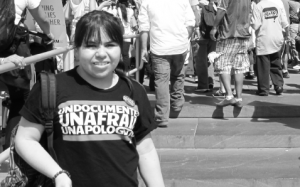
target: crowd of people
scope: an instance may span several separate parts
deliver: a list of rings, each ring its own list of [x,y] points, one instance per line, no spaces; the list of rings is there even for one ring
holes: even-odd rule
[[[158,127],[168,127],[169,118],[176,118],[181,111],[185,101],[184,94],[184,85],[188,64],[192,63],[194,68],[195,92],[212,92],[215,87],[215,79],[218,78],[220,83],[219,89],[211,95],[224,97],[222,101],[215,105],[222,107],[232,105],[239,108],[243,107],[242,91],[244,79],[253,79],[257,76],[257,96],[268,96],[272,84],[277,95],[281,95],[284,90],[284,78],[289,78],[288,67],[300,70],[299,41],[299,16],[300,2],[296,0],[237,0],[204,0],[63,0],[68,39],[74,46],[74,59],[75,69],[57,74],[57,111],[54,116],[54,148],[58,156],[58,162],[54,161],[38,142],[45,130],[41,105],[41,94],[39,80],[33,87],[29,84],[22,88],[7,84],[11,100],[10,112],[8,120],[8,133],[18,125],[15,144],[18,154],[34,168],[53,180],[57,186],[65,187],[76,186],[138,186],[137,171],[138,167],[147,186],[164,187],[157,154],[151,138],[151,131]],[[47,46],[54,38],[50,31],[50,26],[40,5],[41,0],[15,0],[15,25],[25,27],[23,20],[25,9],[29,11],[48,39]],[[19,41],[15,51],[1,51],[0,64],[13,63],[21,69],[27,67],[22,58],[34,54],[27,35]],[[136,44],[136,39],[124,39],[123,35],[139,34],[141,44],[140,55],[145,64],[137,81],[131,79],[126,74],[133,66],[135,59],[133,51]],[[156,100],[154,114],[151,107],[144,88],[137,82],[144,83],[145,74],[148,74],[150,90],[155,91]],[[234,92],[230,86],[234,78]],[[5,144],[9,148],[9,134]],[[98,175],[90,175],[91,171]],[[34,71],[34,66],[30,69]]]
[[[251,0],[239,0],[239,4],[230,0],[207,0],[183,2],[172,1],[172,8],[168,8],[168,1],[159,2],[142,0],[138,19],[142,44],[141,55],[145,62],[151,61],[152,66],[155,92],[156,96],[155,119],[159,127],[167,127],[169,117],[176,117],[180,112],[184,102],[184,84],[186,65],[192,55],[194,67],[196,87],[194,92],[213,92],[215,76],[220,79],[220,88],[211,95],[224,97],[224,99],[215,105],[222,107],[230,105],[237,107],[243,107],[242,91],[244,79],[253,79],[257,77],[257,96],[268,96],[272,85],[277,95],[281,95],[284,90],[284,78],[289,78],[288,66],[294,69],[298,69],[299,59],[298,49],[299,41],[298,33],[299,19],[298,15],[300,2],[296,0]],[[147,47],[147,42],[150,43],[150,53]],[[234,81],[234,90],[230,87]]]

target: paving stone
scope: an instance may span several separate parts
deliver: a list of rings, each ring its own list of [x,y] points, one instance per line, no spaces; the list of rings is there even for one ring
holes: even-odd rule
[[[263,181],[270,186],[271,183],[276,182],[284,182],[284,179],[292,179],[291,181],[287,181],[287,183],[293,181],[297,184],[299,184],[300,173],[299,168],[299,163],[300,149],[287,149],[273,148],[271,149],[219,149],[215,150],[211,149],[192,149],[183,151],[181,150],[159,150],[158,152],[160,156],[162,171],[165,180],[169,181],[173,180],[178,181],[190,181],[197,184],[199,180],[201,182],[197,186],[203,181],[210,181],[213,183],[217,181],[230,181],[234,183],[233,181],[240,181],[244,182],[247,181],[245,186],[250,186],[251,183],[258,183],[258,181]]]
[[[203,148],[215,149],[222,148],[220,149],[230,148],[300,148],[300,123],[299,125],[300,118],[235,118],[223,119],[201,118],[179,118],[170,120],[168,128],[159,128],[153,131],[152,135],[156,148],[175,148],[179,149],[188,148],[196,148],[194,149]]]
[[[221,148],[292,148],[300,148],[300,123],[299,125],[300,118],[265,118],[261,119],[253,118],[233,118],[225,120],[219,119],[203,119],[199,118],[199,121],[196,134],[195,135],[195,148],[214,148],[212,149]]]
[[[170,119],[168,128],[159,128],[156,130],[152,132],[152,137],[155,144],[156,148],[195,148],[194,143],[195,145],[194,139],[198,123],[198,119],[196,118],[190,118],[182,119],[182,117],[179,121],[179,119]]]

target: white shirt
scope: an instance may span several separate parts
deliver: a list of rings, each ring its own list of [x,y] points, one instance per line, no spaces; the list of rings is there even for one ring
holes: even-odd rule
[[[256,32],[256,55],[265,55],[272,54],[281,50],[284,40],[282,32],[282,29],[287,27],[288,23],[278,5],[272,0],[261,0],[258,4],[253,6],[253,12],[250,23],[252,27]]]
[[[37,8],[40,4],[41,0],[14,0],[15,6],[15,12],[16,10],[15,19],[15,23],[16,25],[20,22],[21,18],[21,16],[23,12],[26,8],[29,9],[33,9]]]
[[[195,26],[195,17],[190,4],[188,0],[143,0],[142,2],[138,19],[139,21],[139,27],[140,31],[150,31],[150,51],[157,55],[170,55],[181,54],[187,51],[189,43],[188,38],[188,32],[186,27],[191,26]]]
[[[198,0],[189,0],[190,5],[193,6],[198,5],[199,4]]]
[[[285,8],[283,3],[282,0],[272,0],[272,2],[276,4],[280,9],[280,10],[282,13],[283,18],[286,19],[287,22],[289,22],[288,19],[289,19],[286,14]]]

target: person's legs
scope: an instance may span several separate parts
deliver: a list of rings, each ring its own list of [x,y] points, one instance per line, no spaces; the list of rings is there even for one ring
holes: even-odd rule
[[[249,72],[246,73],[245,79],[250,79],[250,80],[255,78],[254,67],[255,62],[255,58],[254,49],[250,49],[249,51],[248,49],[248,54],[250,63]]]
[[[282,63],[283,67],[281,68],[283,68],[282,73],[283,71],[283,77],[286,78],[290,78],[288,70],[288,58],[289,48],[289,44],[285,42],[282,49],[281,54],[282,52]]]
[[[268,95],[269,93],[270,85],[269,81],[270,73],[270,56],[268,55],[257,55],[257,66],[256,64],[257,70],[257,79],[258,95]]]
[[[208,90],[208,64],[207,59],[208,53],[208,46],[209,40],[201,40],[198,42],[199,46],[199,50],[197,51],[196,62],[196,70],[198,78],[198,83],[196,91],[197,90],[201,90],[205,91]]]
[[[184,96],[184,80],[185,76],[184,75],[184,71],[183,67],[185,56],[186,58],[187,53],[185,51],[185,53],[178,55],[172,55],[171,68],[171,73],[170,82],[171,80],[170,95],[171,104],[170,108],[173,113],[173,111],[179,113],[181,110],[185,101]]]
[[[231,74],[233,66],[233,62],[237,45],[235,45],[235,39],[229,39],[225,40],[222,40],[217,43],[216,52],[217,53],[223,53],[216,59],[215,60],[214,67],[215,71],[219,76],[222,83],[224,87],[226,92],[226,96],[224,100],[223,100],[219,103],[217,103],[217,106],[224,106],[233,105],[237,102],[236,101],[232,93],[231,86]]]
[[[298,33],[298,28],[299,24],[291,24],[289,28],[291,39],[290,47],[291,51],[291,55],[293,60],[294,65],[298,65],[300,61],[299,56],[299,54],[297,50],[296,49],[295,43],[295,39]]]
[[[150,53],[152,62],[153,70],[155,78],[155,92],[156,96],[155,115],[155,119],[158,124],[158,126],[162,127],[166,127],[168,125],[168,121],[170,109],[170,97],[169,90],[170,70],[170,66],[171,56],[161,56]]]
[[[244,74],[242,73],[238,74],[235,74],[234,77],[235,83],[236,97],[237,99],[241,99],[242,97],[243,82],[244,78]]]
[[[127,72],[130,68],[130,61],[129,56],[130,42],[123,41],[122,54],[124,66],[124,71]]]
[[[250,62],[247,50],[249,44],[249,40],[245,39],[236,39],[235,44],[235,45],[239,45],[237,47],[238,50],[235,52],[237,52],[234,58],[233,67],[233,73],[235,82],[234,82],[236,93],[236,99],[238,102],[236,106],[240,107],[242,106],[241,101],[242,103],[242,91],[243,87],[244,73],[249,72]]]
[[[214,68],[212,63],[211,63],[207,60],[208,71],[208,85],[209,89],[213,89],[214,85]],[[209,40],[207,47],[207,54],[208,54],[216,50],[216,42],[212,40]],[[207,56],[206,58],[207,59]]]
[[[276,53],[270,54],[270,76],[274,86],[274,88],[277,94],[281,94],[283,90],[283,86],[284,82],[282,72],[282,65],[280,61],[280,53],[278,52]]]
[[[225,89],[226,95],[227,96],[231,97],[232,96],[233,96],[231,88],[231,74],[228,74],[224,73],[220,75],[220,80],[222,83]]]

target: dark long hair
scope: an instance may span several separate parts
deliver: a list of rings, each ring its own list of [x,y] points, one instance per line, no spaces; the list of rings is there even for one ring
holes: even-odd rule
[[[100,44],[101,42],[101,31],[103,30],[112,41],[117,43],[120,47],[122,50],[123,44],[123,39],[122,30],[121,26],[120,26],[117,18],[116,18],[112,15],[104,11],[99,11],[95,10],[93,11],[88,13],[81,17],[79,21],[77,22],[76,27],[74,42],[75,47],[78,48],[89,41],[92,37],[95,42]],[[117,67],[115,70],[116,74],[121,78],[125,80],[129,87],[131,92],[129,97],[133,98],[133,91],[134,93],[133,85],[129,77],[127,77],[125,73],[120,69]]]

